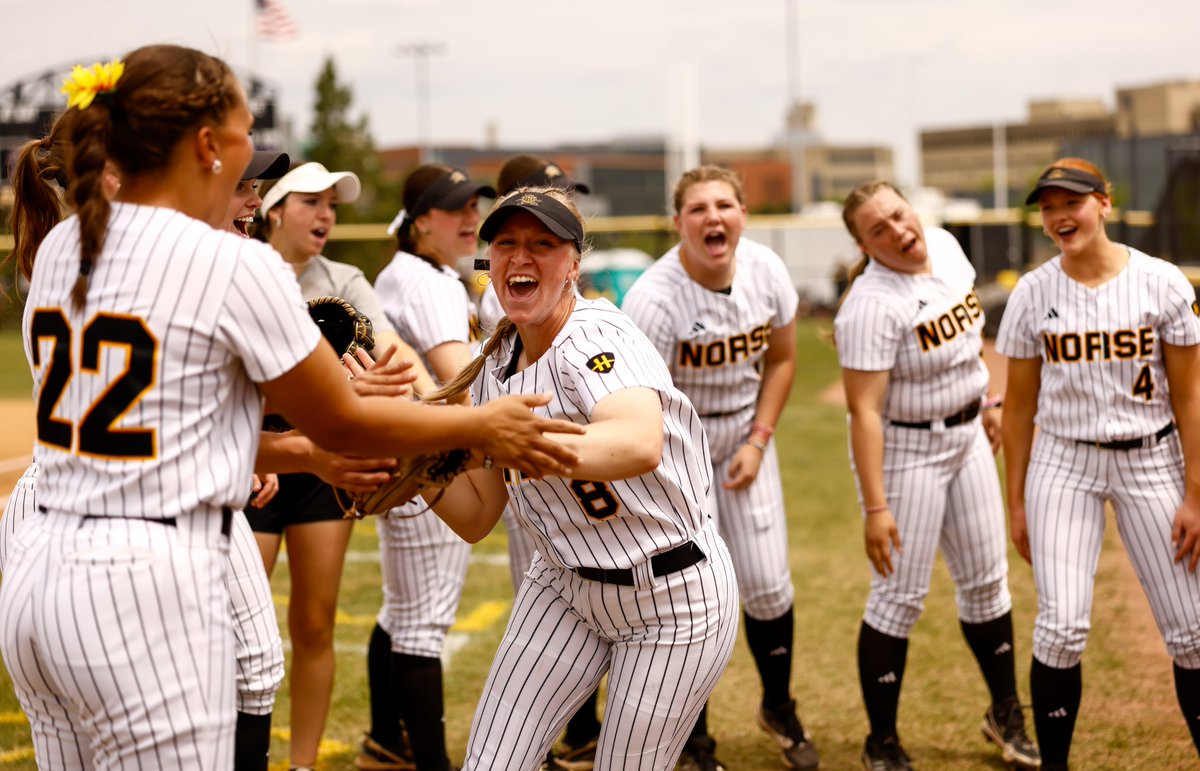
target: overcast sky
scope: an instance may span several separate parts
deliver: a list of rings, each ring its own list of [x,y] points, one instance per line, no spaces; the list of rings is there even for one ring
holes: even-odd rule
[[[915,182],[918,129],[1017,121],[1025,117],[1028,100],[1054,97],[1097,98],[1112,106],[1114,88],[1171,79],[1200,79],[1200,0],[1054,0],[599,0],[280,0],[300,27],[300,37],[287,43],[265,42],[253,36],[253,0],[0,0],[0,87],[49,67],[85,63],[151,42],[183,43],[220,55],[240,70],[251,67],[280,90],[282,111],[293,120],[301,137],[307,132],[316,75],[325,56],[333,55],[342,80],[353,88],[356,111],[367,114],[377,145],[411,144],[417,137],[414,61],[394,53],[399,44],[421,41],[441,43],[445,50],[430,60],[432,138],[437,143],[483,144],[488,123],[494,123],[501,146],[566,142],[602,142],[619,137],[661,135],[679,124],[679,71],[695,73],[699,138],[706,148],[762,147],[780,135],[788,96],[787,7],[795,9],[799,94],[818,105],[818,131],[831,143],[882,143],[895,147],[900,181]]]

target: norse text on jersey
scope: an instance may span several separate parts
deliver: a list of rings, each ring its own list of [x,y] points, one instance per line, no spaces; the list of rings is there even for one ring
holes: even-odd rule
[[[693,343],[686,340],[680,342],[678,350],[678,367],[711,368],[735,365],[764,349],[772,330],[770,321],[745,333],[740,333],[721,339],[706,343],[702,342]]]
[[[914,331],[922,352],[926,352],[956,338],[959,334],[968,332],[982,316],[982,306],[973,287],[960,303],[954,304],[951,308],[934,319],[918,324]]]

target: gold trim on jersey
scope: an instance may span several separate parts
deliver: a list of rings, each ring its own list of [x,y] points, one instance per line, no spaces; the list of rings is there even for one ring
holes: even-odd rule
[[[685,340],[679,342],[677,365],[684,368],[714,368],[736,365],[767,347],[772,328],[770,321],[745,333],[739,333],[726,338],[706,343],[691,343]]]
[[[944,343],[955,339],[959,334],[968,332],[983,314],[982,306],[973,287],[960,303],[955,304],[946,312],[934,319],[917,325],[913,330],[922,353],[939,347]]]
[[[1136,330],[1122,329],[1112,332],[1106,330],[1062,333],[1044,332],[1042,336],[1044,345],[1044,360],[1050,363],[1066,363],[1140,359],[1150,358],[1154,355],[1155,336],[1153,327],[1141,327]]]

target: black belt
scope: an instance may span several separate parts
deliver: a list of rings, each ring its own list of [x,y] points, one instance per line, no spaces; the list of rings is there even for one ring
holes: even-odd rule
[[[1172,422],[1164,426],[1153,435],[1128,439],[1104,442],[1084,440],[1075,440],[1080,444],[1098,447],[1102,449],[1117,450],[1129,450],[1138,449],[1149,446],[1172,434],[1177,426]]]
[[[152,518],[87,515],[82,517],[82,521],[106,519],[132,519],[140,521],[164,525],[173,527],[177,526],[176,518],[172,517],[160,518]],[[221,534],[226,537],[230,536],[231,532],[232,510],[228,507],[222,507],[222,515]],[[44,513],[48,510],[40,505],[39,509]]]
[[[690,542],[653,556],[650,560],[653,575],[662,576],[678,571],[702,561],[706,556],[699,546]],[[632,569],[609,569],[586,567],[575,567],[574,572],[581,577],[596,582],[626,586],[635,586]]]
[[[698,414],[702,419],[726,417],[742,414],[751,407],[755,406],[755,403],[751,403],[732,410],[719,412]]]
[[[980,411],[980,402],[976,400],[959,411],[943,418],[941,422],[947,428],[959,425],[970,421],[977,417]],[[922,429],[931,429],[935,421],[928,421],[910,422],[891,420],[889,424],[900,427]]]

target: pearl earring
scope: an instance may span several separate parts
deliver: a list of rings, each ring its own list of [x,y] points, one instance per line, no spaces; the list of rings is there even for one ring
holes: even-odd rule
[[[223,169],[223,165],[222,161],[218,158],[213,161],[211,166],[211,170],[214,175],[220,174]]]

